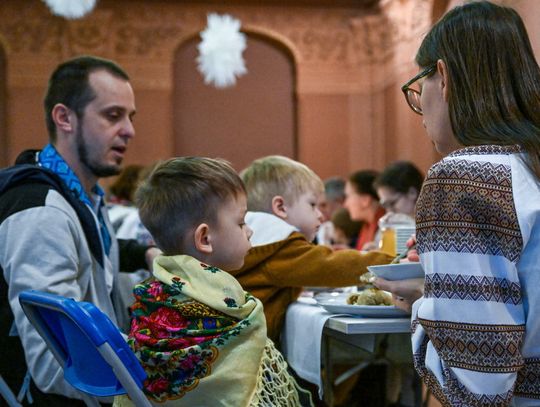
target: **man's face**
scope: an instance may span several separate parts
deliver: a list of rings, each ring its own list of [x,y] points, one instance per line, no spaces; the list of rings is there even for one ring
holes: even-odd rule
[[[77,126],[76,141],[77,154],[83,171],[89,175],[98,178],[119,174],[129,140],[134,137],[135,133],[132,121],[135,110],[134,94],[129,82],[114,76],[103,70],[93,72],[89,76],[89,84],[97,96],[85,108]]]

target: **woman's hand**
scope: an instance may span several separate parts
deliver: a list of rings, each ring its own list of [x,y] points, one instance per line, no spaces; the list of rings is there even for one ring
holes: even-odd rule
[[[407,248],[409,248],[409,250],[407,254],[407,261],[414,262],[420,262],[418,253],[416,249],[416,238],[415,234],[411,235],[411,236],[406,243]]]
[[[423,296],[424,288],[424,278],[391,281],[380,278],[376,278],[372,283],[379,289],[391,292],[395,305],[400,308],[410,313],[411,312],[412,304],[418,299]]]

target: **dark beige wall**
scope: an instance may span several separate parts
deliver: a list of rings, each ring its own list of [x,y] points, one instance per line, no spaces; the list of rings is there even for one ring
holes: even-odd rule
[[[297,158],[296,141],[295,65],[292,56],[278,43],[264,37],[248,34],[244,59],[249,73],[238,78],[236,85],[228,88],[220,89],[205,84],[195,62],[198,54],[196,47],[199,41],[194,39],[180,46],[175,56],[173,116],[174,120],[174,155],[201,155],[226,158],[238,170],[245,168],[254,158],[272,154],[279,154]]]
[[[207,144],[195,142],[186,152],[209,155],[222,151],[243,166],[259,155],[276,152],[292,156],[309,165],[322,176],[343,175],[362,167],[382,168],[387,162],[399,157],[400,152],[386,145],[402,135],[389,134],[398,128],[387,123],[407,109],[402,99],[391,101],[396,110],[387,111],[388,89],[395,86],[398,75],[415,71],[408,54],[403,64],[404,51],[417,45],[420,35],[430,23],[432,0],[415,0],[383,2],[380,8],[363,9],[360,2],[318,2],[319,6],[306,6],[306,2],[285,6],[270,2],[221,2],[214,4],[176,1],[100,0],[93,12],[82,20],[68,21],[52,15],[40,0],[3,0],[0,16],[0,41],[6,53],[6,134],[0,146],[5,150],[0,156],[1,166],[11,163],[21,149],[40,146],[46,142],[41,102],[48,76],[56,64],[74,55],[89,53],[116,60],[130,73],[137,100],[136,137],[131,146],[127,162],[147,164],[183,152],[182,141],[191,136],[179,133],[184,123],[189,123],[187,132],[205,131],[176,110],[174,89],[177,78],[174,61],[179,48],[205,28],[207,12],[229,13],[241,20],[244,31],[263,40],[262,44],[274,44],[286,62],[285,69],[270,69],[260,74],[270,84],[285,82],[289,99],[274,103],[282,116],[262,138],[262,143],[241,143],[243,136],[231,142],[229,138],[216,138]],[[252,119],[263,123],[269,108],[254,103]],[[427,166],[433,157],[412,153],[410,157]]]
[[[182,152],[182,140],[190,137],[180,133],[179,116],[175,100],[176,79],[181,80],[175,69],[177,51],[205,27],[207,12],[229,13],[240,19],[244,30],[260,39],[286,61],[284,70],[270,69],[260,74],[269,83],[279,83],[285,74],[290,98],[282,107],[281,118],[272,130],[276,136],[265,134],[259,146],[251,149],[252,142],[241,144],[245,136],[219,139],[195,149],[196,141],[187,151],[211,156],[222,150],[241,167],[258,155],[275,152],[290,155],[306,163],[323,177],[347,174],[359,168],[381,168],[395,159],[411,159],[425,171],[438,158],[425,134],[420,118],[409,110],[400,91],[400,85],[417,72],[413,57],[422,37],[441,10],[457,2],[449,0],[417,0],[381,1],[378,6],[365,10],[360,2],[317,2],[318,7],[302,0],[287,6],[275,2],[226,1],[211,3],[162,0],[100,0],[92,14],[80,20],[68,21],[52,15],[40,0],[2,0],[0,16],[0,45],[5,56],[4,94],[0,93],[0,110],[5,107],[5,115],[0,117],[0,153],[0,165],[11,163],[21,149],[42,146],[47,141],[41,104],[48,76],[58,63],[74,55],[89,53],[116,60],[130,73],[137,100],[136,126],[138,134],[131,146],[127,162],[147,164]],[[538,56],[540,31],[540,13],[536,0],[508,0],[503,3],[516,7],[523,16]],[[180,123],[190,123],[187,132],[204,131],[186,115]],[[260,111],[269,109],[256,105],[250,117],[268,119]]]

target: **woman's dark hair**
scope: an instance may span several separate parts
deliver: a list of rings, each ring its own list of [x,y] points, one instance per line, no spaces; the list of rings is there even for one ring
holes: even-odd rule
[[[377,176],[378,176],[378,172],[373,170],[361,170],[354,173],[350,176],[348,180],[355,189],[357,193],[370,195],[377,201],[379,200],[378,196],[374,187],[374,182]]]
[[[375,179],[374,184],[375,188],[383,187],[387,187],[397,192],[404,194],[408,192],[411,187],[420,192],[424,177],[420,171],[412,162],[406,161],[397,161],[387,166],[379,176]]]
[[[421,67],[427,67],[442,59],[447,66],[449,80],[449,113],[453,131],[460,144],[467,146],[494,144],[499,145],[520,145],[528,154],[526,161],[530,169],[540,178],[540,72],[523,21],[515,10],[485,1],[478,1],[454,8],[442,17],[429,32],[423,41],[416,56],[416,62]]]

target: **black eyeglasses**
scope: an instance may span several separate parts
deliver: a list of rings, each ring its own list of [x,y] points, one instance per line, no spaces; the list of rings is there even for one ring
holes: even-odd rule
[[[421,94],[421,90],[417,90],[409,87],[419,80],[433,73],[436,69],[436,64],[434,64],[429,67],[425,69],[405,84],[401,89],[405,95],[408,104],[414,112],[420,115],[423,115],[420,99]]]
[[[384,200],[379,201],[379,203],[384,209],[388,211],[392,211],[399,200],[400,201],[404,196],[404,194],[400,193],[399,193],[392,199]]]

